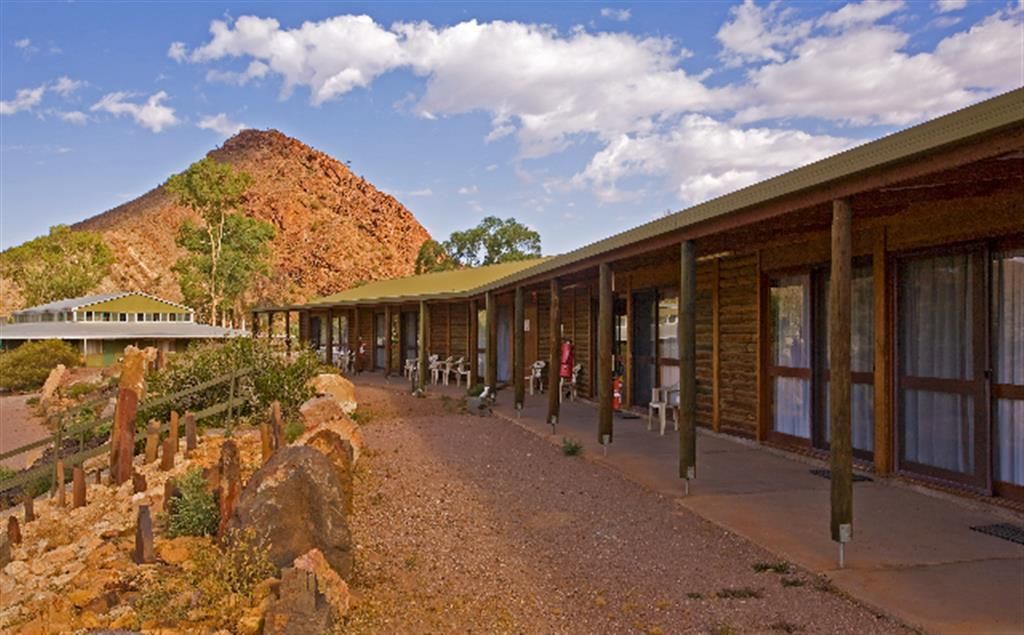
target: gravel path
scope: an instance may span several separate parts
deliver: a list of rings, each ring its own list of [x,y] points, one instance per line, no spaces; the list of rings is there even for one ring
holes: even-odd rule
[[[49,433],[45,426],[42,418],[35,415],[27,402],[39,394],[25,394],[21,395],[8,395],[0,396],[0,453],[8,451],[47,437]],[[41,448],[35,451],[13,457],[0,462],[5,467],[17,470],[22,469],[30,464],[41,454],[45,448]]]
[[[884,633],[909,631],[836,593],[830,586],[803,570],[755,572],[755,565],[776,564],[773,555],[679,507],[672,499],[651,492],[584,458],[563,456],[559,448],[504,420],[460,415],[450,400],[418,399],[381,389],[359,387],[360,409],[372,417],[363,429],[369,450],[357,476],[353,533],[358,544],[356,577],[352,586],[358,602],[346,625],[351,632],[598,633]]]

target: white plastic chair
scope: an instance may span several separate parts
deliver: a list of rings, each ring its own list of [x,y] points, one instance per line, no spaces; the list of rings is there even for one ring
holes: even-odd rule
[[[562,402],[567,394],[572,401],[576,401],[578,397],[578,386],[579,375],[583,367],[582,363],[578,363],[573,366],[571,374],[571,380],[564,377],[560,378],[559,389],[560,393],[559,398]]]
[[[457,386],[459,386],[462,378],[465,378],[466,384],[466,389],[470,388],[471,379],[471,370],[469,365],[464,358],[460,358],[456,363],[456,371],[455,369]]]
[[[443,367],[444,362],[440,361],[439,355],[430,355],[428,359],[428,368],[431,374],[431,382],[435,384],[439,383],[440,377]]]
[[[441,377],[443,385],[448,386],[449,384],[449,377],[453,370],[454,360],[455,360],[454,356],[450,356],[440,363],[439,373]]]
[[[407,379],[411,381],[417,371],[418,364],[418,360],[415,358],[409,358],[405,360],[404,373]]]
[[[648,430],[652,429],[654,411],[657,410],[659,414],[660,430],[660,435],[664,435],[665,430],[667,423],[667,412],[671,409],[673,413],[673,420],[676,431],[678,428],[678,415],[675,414],[676,410],[673,406],[678,403],[679,389],[678,383],[672,386],[656,388],[652,389],[652,398],[649,403],[648,426]]]
[[[530,374],[525,377],[529,383],[529,394],[534,396],[534,385],[536,384],[540,392],[543,393],[544,389],[543,380],[543,371],[547,363],[543,361],[536,361],[531,365]]]

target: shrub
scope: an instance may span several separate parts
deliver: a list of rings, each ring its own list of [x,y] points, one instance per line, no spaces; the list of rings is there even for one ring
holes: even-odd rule
[[[256,586],[265,579],[276,575],[277,569],[270,559],[268,542],[257,534],[253,528],[229,530],[225,537],[223,550],[212,546],[196,550],[192,555],[194,566],[191,581],[206,598],[216,602],[226,595],[239,595],[250,599]]]
[[[178,482],[180,494],[169,502],[167,517],[167,533],[170,537],[185,536],[201,536],[214,534],[217,530],[219,522],[219,510],[213,496],[207,489],[207,483],[200,468],[195,468],[184,475]]]
[[[752,599],[761,598],[762,594],[760,590],[749,587],[740,587],[736,588],[724,588],[717,593],[718,597],[732,599]]]
[[[42,386],[51,371],[59,364],[71,367],[81,365],[81,356],[71,345],[59,340],[29,341],[12,350],[0,353],[0,389],[15,391],[25,391],[37,389]]]
[[[292,443],[297,439],[305,432],[305,428],[302,423],[295,420],[289,420],[284,426],[284,436],[288,444]]]
[[[577,441],[568,437],[563,437],[562,444],[562,451],[565,456],[578,456],[582,451],[582,445]]]
[[[77,400],[84,396],[92,393],[96,391],[101,387],[96,384],[85,382],[81,382],[72,385],[66,388],[63,393],[63,395],[71,399]]]
[[[784,561],[773,562],[761,561],[752,565],[753,570],[756,572],[761,573],[770,571],[774,573],[783,574],[790,572],[790,564]]]
[[[319,363],[313,351],[303,351],[291,361],[274,352],[267,341],[250,338],[235,338],[217,342],[197,342],[192,344],[187,351],[171,357],[166,368],[150,377],[147,388],[152,396],[179,392],[238,370],[253,369],[249,375],[239,378],[234,393],[236,399],[240,398],[245,402],[233,410],[236,416],[263,414],[273,401],[280,401],[285,416],[297,413],[299,405],[314,395],[308,384],[309,380],[318,373]],[[230,393],[229,383],[225,382],[156,408],[141,409],[139,421],[154,419],[167,420],[171,409],[198,411],[211,405],[227,401]]]
[[[467,390],[467,396],[472,397],[479,397],[483,393],[484,387],[482,384],[475,384],[474,386]]]

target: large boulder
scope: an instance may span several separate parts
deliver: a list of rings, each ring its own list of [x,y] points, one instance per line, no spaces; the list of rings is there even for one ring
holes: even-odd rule
[[[278,450],[248,481],[234,509],[228,528],[251,528],[270,542],[270,558],[279,568],[290,567],[297,557],[313,549],[319,549],[333,569],[345,579],[351,579],[354,562],[353,546],[345,512],[345,494],[335,466],[323,453],[309,446],[289,446]]]
[[[355,388],[351,381],[337,374],[319,374],[308,382],[310,386],[318,396],[327,396],[339,404],[346,415],[351,415],[356,409],[358,405],[355,395]]]
[[[356,463],[364,445],[362,433],[357,424],[351,421],[336,401],[328,397],[318,397],[303,403],[300,407],[300,412],[307,432],[297,441],[300,445],[305,443],[309,436],[321,429],[327,429],[332,431],[350,444],[352,448],[352,466]]]
[[[351,443],[332,430],[322,427],[305,435],[300,440],[300,444],[315,448],[327,457],[334,466],[337,475],[342,487],[342,496],[345,506],[346,513],[352,513],[353,485],[353,471],[354,449]]]

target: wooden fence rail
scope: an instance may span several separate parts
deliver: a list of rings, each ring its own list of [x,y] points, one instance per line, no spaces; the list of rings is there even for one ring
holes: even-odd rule
[[[110,440],[99,446],[81,450],[69,456],[60,456],[64,439],[79,436],[106,424],[112,424],[114,417],[107,417],[94,421],[85,422],[65,428],[63,423],[59,423],[57,432],[50,436],[0,454],[0,461],[54,443],[55,451],[53,460],[16,474],[0,481],[0,495],[53,473],[58,459],[62,460],[65,469],[69,469],[91,458],[110,452],[111,444]],[[183,390],[142,402],[139,406],[139,412],[155,407],[171,403],[230,381],[228,400],[207,407],[192,414],[195,420],[199,421],[227,411],[229,418],[235,409],[245,405],[245,398],[235,396],[235,385],[240,378],[250,375],[253,369],[245,368],[212,379]],[[106,398],[89,401],[60,415],[62,422],[86,409],[105,402]],[[147,432],[143,430],[135,433],[135,443],[146,438]],[[161,435],[169,430],[169,424],[165,422],[160,427]]]

